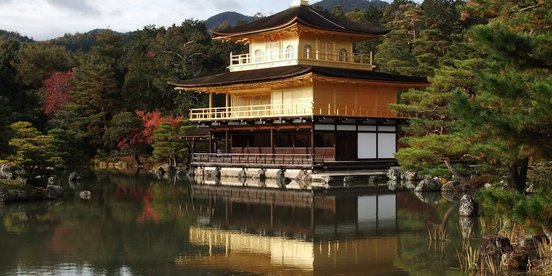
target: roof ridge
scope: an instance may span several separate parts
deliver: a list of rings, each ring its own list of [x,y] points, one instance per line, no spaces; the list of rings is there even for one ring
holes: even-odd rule
[[[342,29],[346,29],[346,28],[338,24],[327,18],[323,15],[319,13],[314,9],[309,6],[308,7],[311,11],[327,21],[328,22],[336,26],[341,28]]]

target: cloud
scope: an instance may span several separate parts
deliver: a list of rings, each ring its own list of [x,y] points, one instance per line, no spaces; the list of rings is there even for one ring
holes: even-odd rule
[[[99,10],[95,7],[89,3],[89,0],[46,0],[46,2],[53,6],[68,10],[77,12],[83,15],[90,15],[92,16],[101,14]],[[5,0],[0,0],[1,1],[7,1]],[[11,0],[6,0],[9,1]]]
[[[241,8],[240,1],[234,0],[211,0],[210,3],[216,10],[220,10],[224,11],[229,10],[240,10]]]

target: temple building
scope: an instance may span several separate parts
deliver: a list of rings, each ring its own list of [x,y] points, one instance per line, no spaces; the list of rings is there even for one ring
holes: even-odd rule
[[[190,121],[198,124],[199,130],[190,135],[199,139],[201,132],[209,144],[208,153],[194,153],[192,167],[280,168],[310,170],[330,170],[382,168],[395,164],[394,154],[397,150],[399,127],[406,118],[390,109],[389,105],[397,102],[399,90],[428,86],[426,78],[398,75],[376,72],[371,53],[354,53],[354,43],[362,41],[380,39],[390,31],[352,23],[310,6],[307,1],[294,1],[289,9],[244,25],[237,26],[226,30],[213,32],[214,39],[242,43],[248,46],[248,53],[230,53],[229,72],[201,78],[169,82],[179,90],[189,93],[209,93],[209,106],[190,110]],[[214,106],[213,97],[218,93],[224,100],[224,106]]]

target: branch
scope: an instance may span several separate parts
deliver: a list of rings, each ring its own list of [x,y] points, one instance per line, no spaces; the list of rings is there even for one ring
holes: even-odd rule
[[[536,8],[544,5],[544,3],[537,3],[537,4],[523,8],[518,11],[518,12],[522,12]]]

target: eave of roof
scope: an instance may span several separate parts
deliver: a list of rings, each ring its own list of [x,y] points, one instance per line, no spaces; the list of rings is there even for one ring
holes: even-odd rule
[[[386,34],[390,30],[381,29],[362,25],[350,22],[334,16],[324,11],[317,10],[310,6],[304,5],[297,7],[293,7],[268,17],[261,18],[255,21],[242,25],[234,27],[224,31],[212,31],[215,38],[227,38],[235,36],[240,36],[270,31],[288,27],[298,22],[302,24],[313,28],[331,31],[361,35],[374,36],[378,36]]]
[[[411,84],[415,86],[427,86],[430,84],[426,78],[420,77],[397,75],[379,72],[360,70],[344,69],[298,65],[291,66],[279,67],[264,69],[230,72],[195,79],[175,81],[169,81],[168,83],[181,89],[190,90],[194,90],[194,88],[200,88],[240,84],[252,83],[281,80],[300,76],[311,73],[315,75],[326,77],[373,81],[377,82],[388,83]]]

